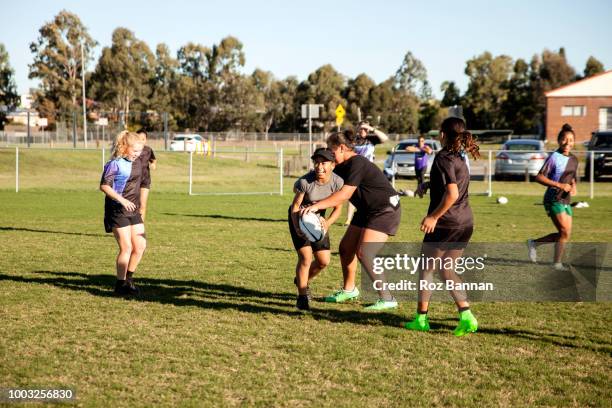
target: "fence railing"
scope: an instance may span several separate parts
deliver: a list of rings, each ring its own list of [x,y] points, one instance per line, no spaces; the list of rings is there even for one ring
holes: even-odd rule
[[[95,187],[101,171],[111,152],[108,145],[99,149],[63,148],[46,149],[34,147],[28,148],[17,146],[12,148],[0,147],[0,189],[11,189],[13,185],[16,192],[32,188],[80,188],[84,186]],[[209,151],[177,152],[158,152],[160,166],[173,167],[172,171],[156,173],[162,183],[181,185],[187,190],[187,184],[192,185],[192,177],[187,180],[190,158],[197,157],[202,169],[213,170],[218,174],[217,185],[223,185],[228,179],[223,174],[223,166],[229,162],[236,176],[262,170],[263,175],[276,174],[273,179],[280,180],[284,177],[298,178],[311,167],[307,146],[292,150],[281,147],[277,150],[255,150],[249,147],[227,146],[219,143],[210,147]],[[520,159],[516,162],[499,156],[509,151],[493,150],[481,150],[481,160],[470,160],[471,185],[470,194],[481,194],[489,196],[500,194],[542,194],[542,187],[534,183],[534,178],[544,162],[544,157],[532,160]],[[579,195],[593,198],[597,196],[612,196],[612,179],[602,174],[612,168],[612,150],[573,151],[578,160]],[[395,174],[391,181],[397,188],[413,188],[413,172],[408,171]],[[390,166],[381,160],[376,163],[381,167]],[[273,191],[282,191],[283,184],[279,182],[281,189],[274,187]],[[217,159],[225,162],[218,166],[214,164]],[[177,177],[178,173],[185,175],[184,180]],[[531,151],[523,153],[536,153]]]

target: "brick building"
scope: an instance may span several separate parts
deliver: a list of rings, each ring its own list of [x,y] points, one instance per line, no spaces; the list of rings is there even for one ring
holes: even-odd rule
[[[599,130],[612,130],[612,70],[569,84],[546,93],[547,118],[546,123],[546,137],[549,141],[556,142],[557,135],[563,123],[568,123],[574,128],[576,135],[576,142],[581,142],[590,139],[592,132]]]

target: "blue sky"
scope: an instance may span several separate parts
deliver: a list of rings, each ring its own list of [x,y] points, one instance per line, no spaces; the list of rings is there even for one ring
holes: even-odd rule
[[[76,13],[99,44],[95,56],[99,56],[102,47],[110,45],[112,31],[120,25],[129,29],[153,49],[160,41],[169,45],[173,53],[182,45],[190,41],[210,46],[229,34],[243,41],[246,58],[245,72],[250,73],[256,67],[271,71],[279,79],[293,74],[301,80],[323,64],[330,63],[342,74],[352,78],[363,71],[379,83],[395,73],[407,51],[411,52],[425,64],[435,94],[440,96],[439,87],[444,80],[454,80],[463,91],[468,86],[464,70],[466,60],[485,51],[527,59],[546,48],[555,50],[564,45],[570,63],[579,71],[583,70],[587,58],[592,55],[602,61],[607,69],[612,69],[612,1],[601,0],[569,1],[480,1],[349,1],[339,0],[281,1],[277,0],[258,2],[237,0],[227,1],[114,1],[3,1],[3,20],[0,26],[0,41],[7,47],[20,94],[37,83],[28,79],[28,66],[33,58],[28,45],[38,37],[38,29],[63,9]]]

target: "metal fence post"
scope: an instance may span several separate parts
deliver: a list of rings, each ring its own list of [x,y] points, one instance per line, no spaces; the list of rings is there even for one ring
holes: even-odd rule
[[[73,112],[73,148],[76,148],[77,135],[76,132],[77,132],[76,125],[76,112]]]
[[[31,142],[31,134],[30,111],[28,108],[27,115],[27,146],[29,149]]]
[[[189,194],[191,197],[192,193],[192,187],[193,179],[192,181],[193,175],[192,177],[193,161],[193,151],[189,152]]]
[[[168,116],[167,112],[165,112],[163,113],[164,139],[164,150],[168,151]]]
[[[488,197],[492,197],[492,152],[490,149],[488,152],[488,189],[487,193]]]
[[[590,151],[589,154],[589,159],[590,157],[589,163],[590,169],[589,173],[590,189],[590,199],[593,199],[594,197],[594,151]]]
[[[283,174],[284,170],[283,155],[283,149],[281,148],[279,152],[279,165],[280,183],[279,192],[280,196],[283,196]]]
[[[15,183],[16,193],[20,192],[19,191],[19,148],[17,145],[16,150],[16,176]]]

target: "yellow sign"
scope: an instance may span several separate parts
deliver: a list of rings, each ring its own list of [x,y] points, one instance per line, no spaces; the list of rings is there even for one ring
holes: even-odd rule
[[[337,120],[339,118],[343,118],[345,115],[345,110],[342,105],[338,105],[338,106],[335,111],[336,116]]]
[[[335,111],[336,117],[336,122],[337,126],[340,126],[343,122],[344,117],[346,112],[342,105],[338,105],[338,106]]]

